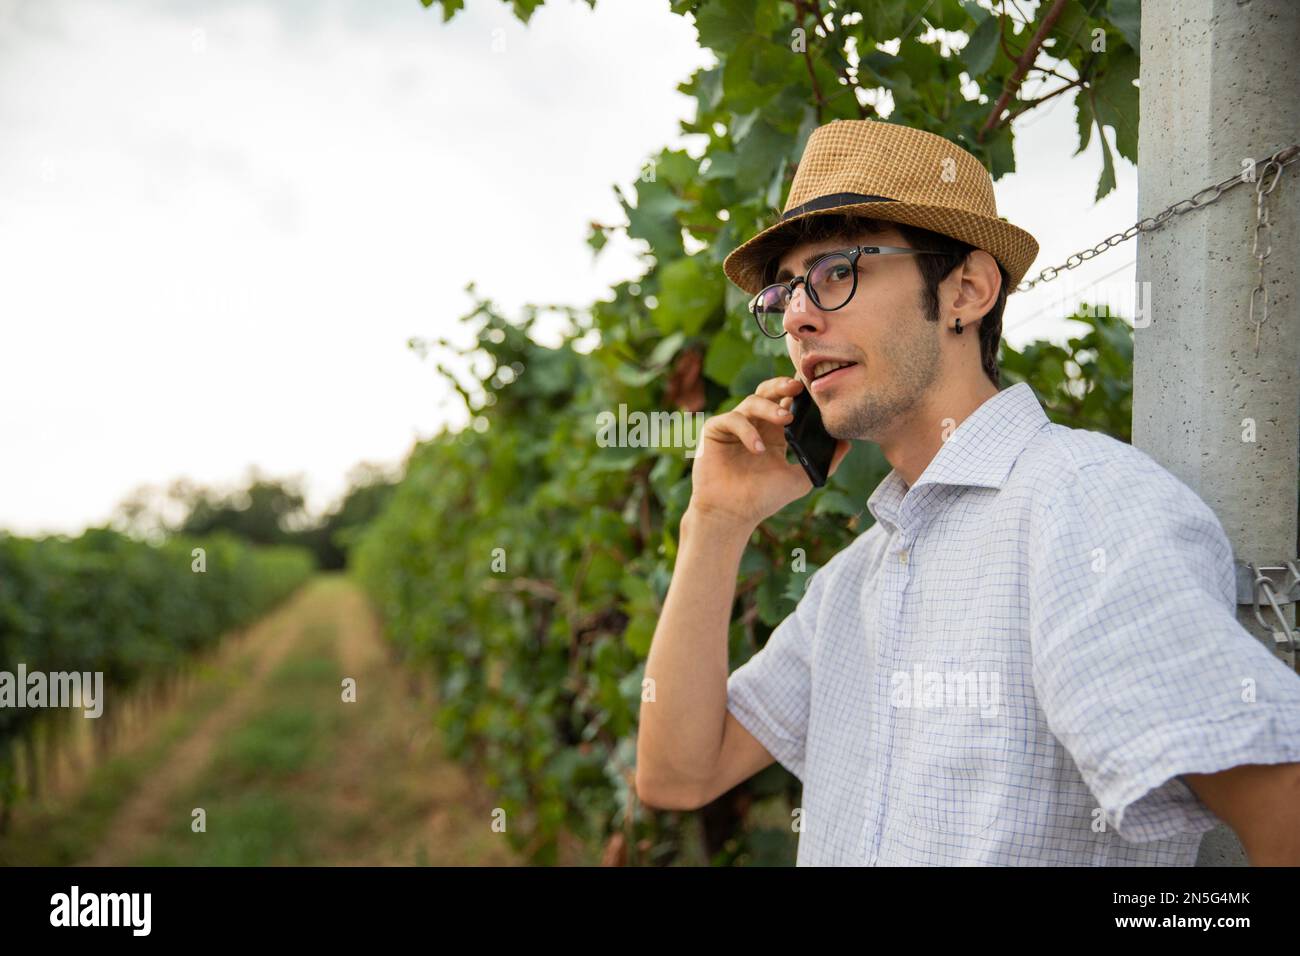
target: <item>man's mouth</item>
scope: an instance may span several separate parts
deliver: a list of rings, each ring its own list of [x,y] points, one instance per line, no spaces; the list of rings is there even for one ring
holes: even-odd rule
[[[824,361],[813,368],[809,384],[810,390],[816,391],[826,387],[830,383],[851,374],[853,370],[858,367],[858,363],[841,361]]]

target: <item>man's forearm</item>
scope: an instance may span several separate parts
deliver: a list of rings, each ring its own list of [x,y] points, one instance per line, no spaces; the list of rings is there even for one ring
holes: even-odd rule
[[[728,673],[728,629],[741,557],[752,529],[688,510],[680,525],[678,554],[671,582],[652,642],[645,673],[653,682],[655,700],[642,702],[638,746],[638,786],[665,791],[685,792],[708,779],[720,753],[726,714],[726,684]]]
[[[1253,866],[1300,866],[1300,762],[1274,764],[1243,764],[1211,774],[1183,774],[1182,779],[1211,811],[1232,828]]]

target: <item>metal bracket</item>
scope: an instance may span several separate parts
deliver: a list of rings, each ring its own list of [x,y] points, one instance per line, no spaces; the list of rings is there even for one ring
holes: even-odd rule
[[[1286,618],[1283,606],[1300,602],[1300,558],[1281,565],[1266,565],[1257,567],[1251,562],[1235,561],[1237,594],[1237,604],[1252,606],[1255,617],[1261,627],[1272,633],[1274,641],[1281,649],[1294,654],[1298,649],[1296,632]],[[1261,595],[1272,610],[1276,623],[1272,625],[1265,619],[1261,605]]]

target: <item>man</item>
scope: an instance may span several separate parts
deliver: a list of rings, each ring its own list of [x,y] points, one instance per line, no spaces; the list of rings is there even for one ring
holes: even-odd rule
[[[723,264],[728,277],[756,297],[751,306],[766,335],[784,335],[797,376],[770,380],[703,429],[673,577],[646,666],[657,696],[641,708],[636,787],[644,803],[661,808],[697,809],[777,760],[803,781],[799,865],[989,864],[1192,865],[1203,833],[1222,820],[1235,829],[1253,864],[1300,864],[1300,679],[1236,622],[1232,550],[1215,515],[1194,493],[1141,451],[1102,434],[1052,424],[1027,383],[999,391],[996,359],[1004,300],[1038,252],[1033,237],[997,217],[991,179],[974,157],[940,137],[885,122],[834,121],[811,134],[781,222],[736,249]],[[812,575],[797,607],[746,664],[727,677],[728,626],[741,554],[758,524],[812,487],[800,466],[786,462],[783,433],[793,395],[808,387],[837,446],[833,469],[856,439],[877,442],[893,469],[866,501],[876,523]]]

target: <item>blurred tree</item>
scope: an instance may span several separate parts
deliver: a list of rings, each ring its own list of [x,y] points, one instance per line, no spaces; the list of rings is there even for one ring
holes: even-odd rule
[[[390,467],[362,461],[347,476],[348,488],[340,502],[313,527],[302,532],[297,540],[313,549],[317,556],[319,565],[323,570],[337,570],[346,567],[348,551],[359,533],[382,512],[401,475]]]
[[[312,516],[306,509],[301,477],[281,478],[268,477],[251,467],[242,485],[224,492],[181,477],[164,489],[146,484],[136,487],[116,507],[111,526],[138,539],[156,543],[172,535],[202,536],[221,530],[256,544],[298,544],[314,553],[319,569],[336,570],[346,566],[348,548],[357,531],[380,512],[399,477],[397,468],[365,461],[348,471],[347,488],[337,504],[322,516]]]
[[[285,544],[295,537],[291,521],[305,517],[305,502],[300,479],[277,479],[264,477],[255,469],[251,469],[247,485],[224,495],[216,495],[208,489],[197,489],[190,501],[188,513],[177,529],[181,534],[199,536],[206,535],[218,530],[225,530],[248,541],[261,544]]]

